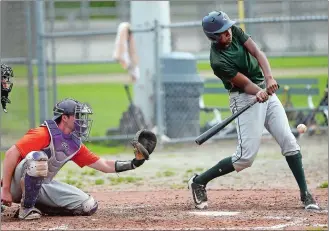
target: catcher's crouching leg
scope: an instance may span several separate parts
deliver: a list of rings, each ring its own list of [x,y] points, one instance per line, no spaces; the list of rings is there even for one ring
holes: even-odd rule
[[[61,208],[56,207],[56,208],[47,206],[45,205],[39,204],[38,203],[36,207],[45,214],[51,216],[90,216],[94,214],[97,210],[98,208],[98,203],[93,197],[89,195],[89,198],[81,203],[80,205],[73,209]]]
[[[89,196],[89,198],[85,201],[78,207],[72,211],[73,215],[88,216],[92,215],[96,212],[98,208],[98,204],[96,200],[91,196]]]
[[[36,201],[38,197],[42,184],[44,180],[47,175],[48,169],[48,162],[47,164],[48,159],[47,155],[41,151],[31,151],[26,157],[27,160],[24,165],[24,171],[23,176],[21,179],[21,185],[23,193],[21,201],[21,206],[19,210],[18,218],[26,220],[37,219],[41,217],[41,212],[35,208]]]

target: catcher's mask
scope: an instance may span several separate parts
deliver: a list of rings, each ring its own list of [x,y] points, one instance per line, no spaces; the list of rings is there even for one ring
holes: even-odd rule
[[[14,76],[14,74],[12,68],[5,64],[1,63],[1,89],[2,91],[6,91],[10,92],[12,88],[13,84],[11,80]]]
[[[53,110],[54,114],[53,120],[57,119],[63,115],[74,115],[75,117],[75,121],[73,134],[75,134],[78,138],[79,136],[82,140],[86,140],[88,139],[93,120],[88,117],[93,114],[92,109],[86,103],[82,103],[76,100],[72,99],[68,98],[70,99],[65,99],[60,102],[56,104]]]
[[[230,20],[230,19],[226,13],[222,11],[213,11],[203,18],[202,23],[202,27],[205,34],[209,40],[213,43],[218,43],[219,38],[219,34],[227,30],[235,24],[237,22]]]

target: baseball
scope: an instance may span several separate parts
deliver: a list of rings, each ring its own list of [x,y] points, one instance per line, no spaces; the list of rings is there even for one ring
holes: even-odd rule
[[[306,125],[302,124],[299,124],[297,127],[298,132],[301,133],[305,133],[307,129]]]

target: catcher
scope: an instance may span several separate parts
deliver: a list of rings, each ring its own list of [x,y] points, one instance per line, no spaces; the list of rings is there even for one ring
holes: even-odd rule
[[[82,142],[88,138],[92,122],[89,115],[92,115],[92,109],[86,104],[73,99],[64,99],[55,105],[53,109],[54,116],[51,120],[47,120],[40,126],[30,130],[14,145],[5,153],[5,157],[3,163],[3,176],[1,192],[1,200],[3,205],[10,206],[14,203],[20,203],[20,207],[17,213],[19,219],[27,220],[40,218],[42,214],[51,215],[63,215],[68,216],[72,215],[88,216],[94,214],[98,207],[97,201],[90,195],[73,186],[54,180],[53,179],[64,164],[71,160],[81,167],[87,166],[105,173],[112,173],[132,170],[142,165],[149,156],[155,149],[157,141],[156,136],[151,132],[147,130],[141,130],[137,132],[135,137],[131,143],[134,148],[135,156],[132,160],[109,160],[101,158],[90,151]]]
[[[13,85],[12,81],[11,80],[14,76],[14,74],[12,68],[5,64],[1,63],[1,104],[3,109],[6,114],[7,112],[6,105],[11,103],[11,101],[9,99],[9,93],[11,92]]]

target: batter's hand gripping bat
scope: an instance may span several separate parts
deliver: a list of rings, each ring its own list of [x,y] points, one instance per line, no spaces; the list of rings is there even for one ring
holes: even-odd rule
[[[208,130],[206,131],[196,138],[195,142],[199,145],[203,144],[206,141],[216,134],[230,123],[240,115],[255,104],[257,103],[257,100],[254,101],[248,104],[229,117],[227,118],[223,121],[222,122],[215,125]],[[280,88],[279,84],[278,87],[279,88]]]
[[[215,125],[206,131],[196,138],[195,142],[199,145],[203,144],[206,141],[216,134],[221,130],[224,128],[240,115],[255,104],[256,102],[257,104],[257,100],[254,101],[248,104],[229,117],[227,118],[223,121],[222,122]]]

